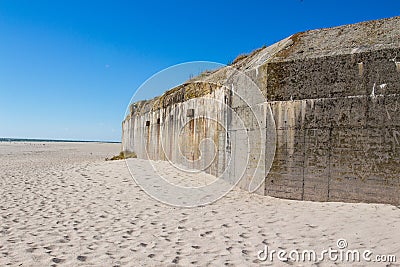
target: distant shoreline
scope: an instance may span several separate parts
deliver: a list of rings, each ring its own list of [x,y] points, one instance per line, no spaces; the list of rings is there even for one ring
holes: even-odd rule
[[[114,141],[108,141],[84,140],[71,140],[53,139],[38,139],[20,138],[0,138],[0,142],[63,142],[82,143],[80,142],[89,143],[120,143],[122,142]]]

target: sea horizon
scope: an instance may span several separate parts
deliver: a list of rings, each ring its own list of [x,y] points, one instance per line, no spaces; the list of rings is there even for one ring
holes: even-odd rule
[[[81,143],[79,142],[88,143],[121,143],[120,141],[96,140],[82,140],[62,139],[55,139],[35,138],[16,138],[0,137],[0,142],[66,142]]]

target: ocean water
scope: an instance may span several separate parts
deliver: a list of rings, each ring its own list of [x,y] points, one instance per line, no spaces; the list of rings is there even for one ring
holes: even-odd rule
[[[110,143],[119,143],[121,142],[113,141],[109,141],[87,140],[71,140],[53,139],[38,139],[20,138],[0,138],[0,142],[89,142],[87,143],[91,142]]]

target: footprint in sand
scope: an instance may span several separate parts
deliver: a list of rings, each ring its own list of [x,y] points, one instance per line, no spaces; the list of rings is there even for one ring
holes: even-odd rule
[[[78,257],[77,255],[77,260],[82,261],[82,262],[86,261],[87,257],[85,256],[79,255]]]

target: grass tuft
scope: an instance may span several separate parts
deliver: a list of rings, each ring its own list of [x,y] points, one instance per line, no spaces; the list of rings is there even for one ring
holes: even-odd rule
[[[120,160],[131,158],[137,158],[137,157],[136,153],[132,152],[126,152],[123,151],[118,154],[120,155],[113,156],[112,158],[108,158],[104,159],[107,161]]]

